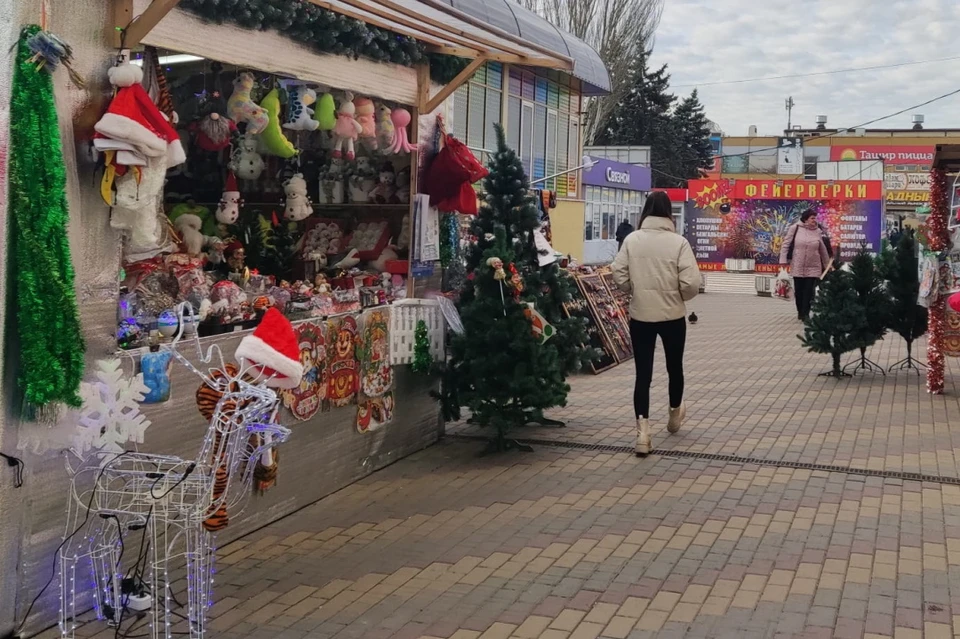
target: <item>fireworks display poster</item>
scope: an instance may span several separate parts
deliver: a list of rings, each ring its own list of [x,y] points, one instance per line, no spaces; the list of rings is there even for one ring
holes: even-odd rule
[[[701,269],[705,271],[724,271],[726,259],[754,259],[757,272],[778,272],[781,248],[791,226],[799,221],[800,215],[808,209],[816,210],[818,220],[827,232],[842,261],[849,261],[863,245],[874,254],[880,250],[883,228],[882,183],[877,181],[839,182],[808,181],[804,182],[736,181],[731,185],[729,181],[690,181],[691,207],[688,211],[686,222],[687,235]]]

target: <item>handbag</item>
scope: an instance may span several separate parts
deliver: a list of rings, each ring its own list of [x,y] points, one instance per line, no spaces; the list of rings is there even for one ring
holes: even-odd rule
[[[477,196],[471,185],[488,175],[489,171],[481,164],[467,146],[453,136],[444,131],[442,119],[438,119],[443,147],[432,161],[424,177],[422,192],[429,195],[432,204],[442,212],[457,212],[474,215],[477,213]]]

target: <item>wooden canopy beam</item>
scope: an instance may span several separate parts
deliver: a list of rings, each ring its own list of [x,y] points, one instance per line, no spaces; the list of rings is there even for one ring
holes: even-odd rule
[[[496,53],[486,52],[481,54],[489,61],[528,66],[556,69],[558,63],[555,59],[527,57],[505,53]],[[456,47],[442,47],[428,46],[428,51],[435,53],[460,57],[465,58],[472,58],[479,54],[475,50]]]
[[[140,44],[141,40],[168,14],[179,4],[180,0],[153,0],[144,12],[123,28],[121,38],[123,48],[133,48]]]
[[[448,83],[441,88],[434,96],[430,97],[425,102],[418,105],[421,113],[428,114],[432,112],[458,88],[473,76],[480,67],[488,61],[486,57],[482,55],[468,62],[470,63]]]

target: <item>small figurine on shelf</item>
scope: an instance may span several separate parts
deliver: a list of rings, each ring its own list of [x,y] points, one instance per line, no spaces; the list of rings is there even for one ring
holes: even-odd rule
[[[341,104],[337,114],[337,124],[333,131],[335,139],[335,144],[333,154],[334,158],[346,157],[346,159],[352,161],[355,157],[354,145],[362,131],[362,125],[355,119],[356,109],[352,93],[347,92]],[[346,146],[346,153],[342,152]]]
[[[218,222],[225,225],[231,225],[236,223],[239,217],[240,208],[243,204],[237,184],[235,175],[228,171],[225,187],[215,215]]]
[[[291,221],[298,222],[303,220],[310,216],[313,212],[312,204],[307,194],[307,185],[302,174],[298,173],[284,183],[285,201],[284,219]]]
[[[396,179],[392,163],[386,162],[381,166],[379,174],[379,181],[373,192],[373,199],[376,203],[385,204],[393,202],[396,191],[395,183]]]
[[[231,280],[236,282],[243,286],[250,280],[250,272],[245,263],[246,256],[244,246],[238,241],[234,241],[227,245],[224,250],[224,254],[226,259],[226,264]]]

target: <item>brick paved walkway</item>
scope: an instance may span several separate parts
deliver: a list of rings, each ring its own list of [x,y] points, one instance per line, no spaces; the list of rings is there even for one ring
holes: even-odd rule
[[[632,364],[574,380],[569,407],[552,415],[568,421],[567,429],[526,428],[521,437],[606,447],[600,450],[539,444],[534,453],[477,458],[480,443],[463,438],[477,433],[463,424],[449,427],[453,436],[245,539],[220,549],[215,636],[234,639],[524,638],[561,639],[691,637],[951,638],[960,635],[960,434],[951,432],[948,418],[958,419],[957,366],[951,361],[947,398],[929,398],[920,377],[905,375],[837,382],[816,377],[829,358],[802,353],[791,305],[777,300],[709,295],[694,302],[702,321],[690,330],[687,361],[689,423],[673,437],[665,434],[665,379],[659,362],[654,397],[654,446],[667,453],[640,460],[616,447],[632,445]],[[893,336],[870,354],[881,364],[901,358],[899,339]]]

